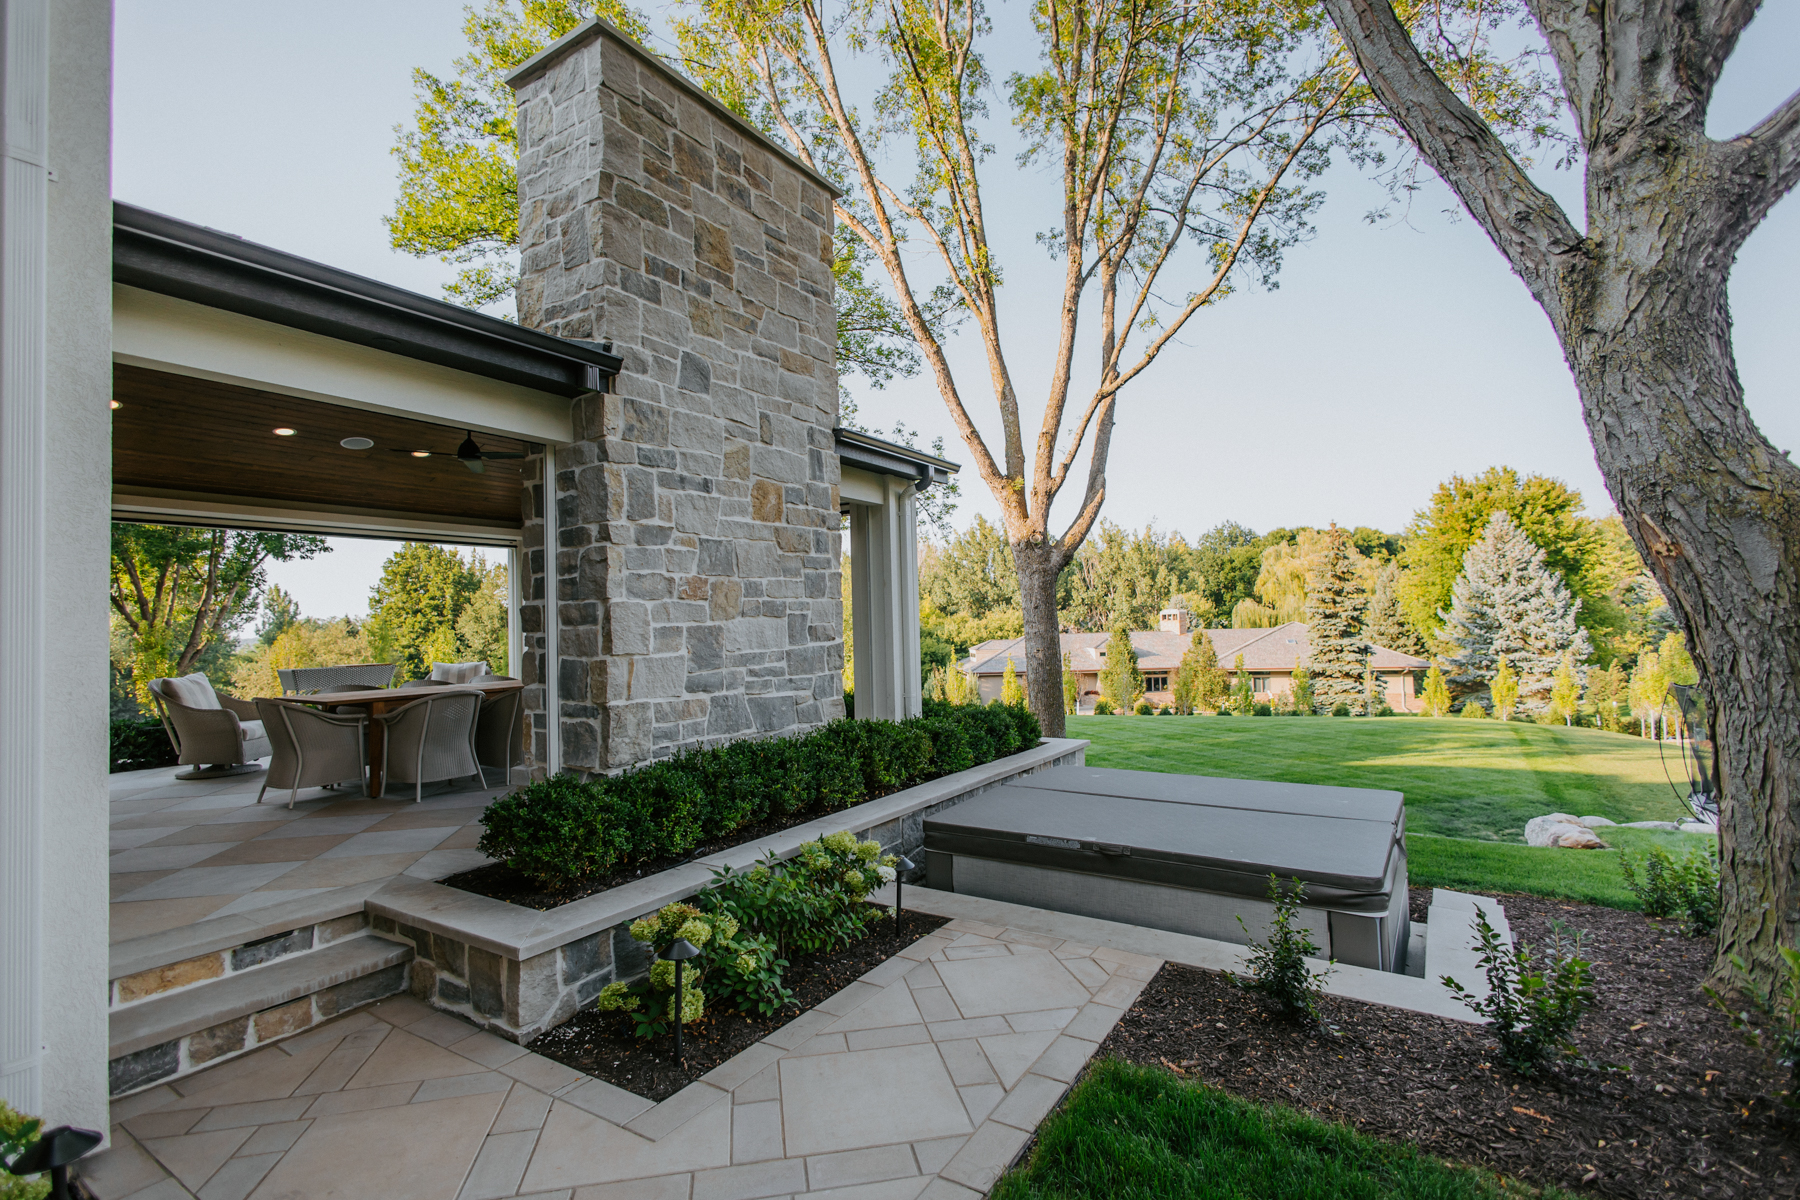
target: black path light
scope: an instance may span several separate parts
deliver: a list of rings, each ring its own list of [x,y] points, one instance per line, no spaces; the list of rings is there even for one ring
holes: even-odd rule
[[[895,869],[896,873],[895,877],[896,893],[895,918],[898,925],[902,909],[902,898],[903,874],[914,869],[916,865],[908,858],[902,855],[898,859]]]
[[[101,1144],[104,1135],[97,1131],[68,1126],[59,1126],[46,1132],[7,1166],[7,1170],[18,1177],[48,1172],[51,1178],[50,1200],[71,1200],[68,1176],[68,1167]]]
[[[684,1012],[683,971],[685,961],[698,955],[701,951],[688,940],[677,938],[660,956],[675,963],[675,1053],[678,1064],[683,1058],[682,1031]]]

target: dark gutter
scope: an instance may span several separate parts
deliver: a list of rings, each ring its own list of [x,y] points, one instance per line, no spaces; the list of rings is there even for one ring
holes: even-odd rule
[[[122,284],[564,397],[605,390],[620,370],[623,360],[602,345],[559,338],[204,227],[114,201],[113,279]]]
[[[917,480],[919,490],[948,482],[949,475],[960,471],[959,464],[904,446],[841,427],[834,430],[840,463],[874,473]]]

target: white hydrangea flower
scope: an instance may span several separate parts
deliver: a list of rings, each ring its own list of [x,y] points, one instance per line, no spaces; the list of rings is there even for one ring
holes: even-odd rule
[[[877,872],[880,878],[883,883],[891,883],[897,878],[897,871],[891,866],[882,865],[877,867]]]

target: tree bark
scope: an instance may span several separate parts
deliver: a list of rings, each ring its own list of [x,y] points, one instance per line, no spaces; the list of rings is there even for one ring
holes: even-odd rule
[[[1062,689],[1062,662],[1056,591],[1059,569],[1055,554],[1042,538],[1013,543],[1013,551],[1020,582],[1020,594],[1024,623],[1027,706],[1038,716],[1045,737],[1062,737],[1067,732]]]
[[[1324,0],[1379,99],[1506,257],[1548,315],[1575,379],[1598,465],[1625,524],[1682,622],[1700,675],[1720,761],[1722,912],[1713,981],[1770,996],[1782,972],[1777,947],[1795,945],[1800,929],[1800,473],[1758,430],[1745,407],[1731,344],[1726,280],[1738,247],[1800,174],[1800,94],[1738,139],[1715,143],[1703,131],[1712,84],[1756,6],[1736,3],[1617,0],[1606,5],[1529,0],[1558,64],[1586,153],[1587,233],[1577,231],[1553,200],[1535,186],[1494,135],[1424,64],[1386,0]]]

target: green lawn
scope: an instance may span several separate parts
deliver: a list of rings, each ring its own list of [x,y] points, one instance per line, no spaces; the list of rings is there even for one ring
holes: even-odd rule
[[[1071,717],[1068,735],[1092,741],[1086,760],[1092,766],[1399,790],[1406,796],[1410,883],[1416,885],[1530,893],[1635,909],[1637,901],[1624,889],[1616,853],[1535,848],[1523,846],[1523,825],[1533,817],[1556,811],[1628,821],[1680,819],[1686,813],[1668,782],[1685,778],[1675,746],[1666,746],[1668,775],[1655,743],[1599,730],[1457,719]],[[1660,843],[1675,854],[1713,844],[1710,836],[1638,830],[1601,830],[1602,838],[1637,855]]]
[[[1565,1195],[1552,1189],[1540,1193],[1474,1169],[1452,1166],[1407,1147],[1385,1143],[1306,1114],[1244,1101],[1202,1084],[1180,1080],[1166,1072],[1103,1059],[1094,1064],[1063,1104],[1038,1128],[1036,1148],[1025,1163],[1001,1179],[990,1193],[993,1200],[1295,1200],[1499,1200],[1504,1197]]]

